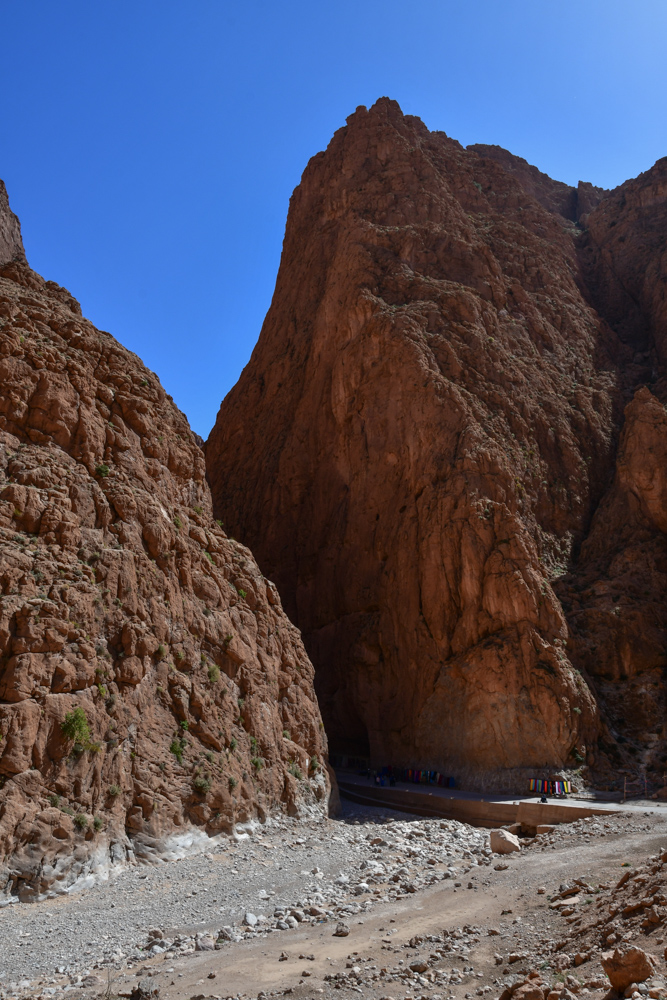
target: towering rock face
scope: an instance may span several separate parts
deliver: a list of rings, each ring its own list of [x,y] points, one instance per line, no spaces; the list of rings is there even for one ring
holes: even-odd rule
[[[663,776],[667,757],[665,721],[667,717],[665,673],[667,666],[667,436],[665,364],[667,360],[667,258],[664,251],[667,228],[667,158],[609,194],[589,216],[580,254],[593,303],[614,329],[623,345],[623,365],[618,375],[627,404],[612,485],[599,507],[579,556],[557,587],[570,621],[572,660],[591,671],[608,722],[599,744],[615,765],[632,762],[634,769]]]
[[[185,418],[138,358],[82,317],[79,305],[66,290],[37,276],[14,249],[0,273],[0,894],[32,898],[137,852],[148,854],[168,849],[171,834],[188,834],[197,826],[209,836],[230,829],[233,824],[283,809],[292,813],[325,810],[329,789],[325,762],[325,739],[313,687],[313,671],[297,631],[285,616],[275,586],[260,573],[249,549],[229,538],[213,519],[203,457]],[[18,231],[6,206],[0,206],[0,233],[16,240]]]
[[[611,483],[630,347],[619,339],[584,290],[584,274],[597,273],[604,248],[592,250],[583,270],[577,245],[586,238],[573,220],[603,212],[602,192],[588,185],[568,189],[493,146],[467,150],[382,98],[371,110],[360,108],[308,166],[291,201],[280,270],[271,307],[249,364],[222,406],[205,450],[216,514],[255,551],[264,572],[276,581],[288,613],[299,626],[316,667],[316,684],[333,749],[371,753],[374,762],[433,767],[475,784],[515,785],[538,770],[575,766],[585,759],[601,728],[592,664],[578,641],[576,664],[569,656],[573,635],[553,586],[573,566],[598,504]]]

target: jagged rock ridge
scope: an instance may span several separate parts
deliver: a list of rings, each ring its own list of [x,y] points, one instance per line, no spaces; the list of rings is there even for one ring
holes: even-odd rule
[[[165,852],[177,833],[180,847],[276,811],[323,813],[329,793],[325,738],[313,686],[313,671],[296,628],[285,617],[276,588],[259,571],[249,549],[230,539],[213,519],[203,457],[185,418],[138,358],[82,317],[79,305],[66,290],[32,272],[16,248],[17,227],[5,201],[0,207],[0,233],[15,236],[11,258],[0,270],[0,804],[0,896],[39,897],[140,852],[147,857]]]
[[[7,191],[4,182],[0,179],[0,265],[15,260],[24,260],[25,256],[21,234],[20,223],[17,217],[10,209]]]
[[[625,490],[643,512],[661,490],[658,453],[650,473],[628,445],[648,421],[661,441],[662,406],[648,387],[637,394],[628,413],[618,473],[613,473],[624,406],[651,370],[646,317],[664,308],[654,280],[665,221],[652,224],[652,259],[628,265],[627,281],[617,268],[623,254],[609,245],[607,214],[616,205],[665,205],[654,175],[609,194],[587,183],[569,189],[497,147],[463,147],[383,98],[370,109],[360,108],[310,162],[292,198],[275,294],[251,361],[223,403],[205,451],[217,515],[253,548],[264,571],[276,581],[289,615],[299,626],[316,667],[316,685],[333,748],[369,753],[374,762],[434,767],[475,784],[521,786],[528,776],[570,773],[611,778],[633,759],[619,748],[618,713],[629,679],[664,662],[664,600],[651,613],[650,656],[622,669],[611,664],[615,636],[605,609],[609,655],[586,643],[586,625],[571,596],[586,600],[578,574],[611,574],[615,603],[635,600],[613,581],[623,570],[613,563],[623,540],[605,531],[605,509],[628,510],[618,491]],[[643,546],[654,543],[657,565],[650,585],[633,551],[634,571],[657,599],[662,580],[662,537],[642,516]],[[631,643],[642,623],[621,620]],[[642,292],[628,293],[628,281],[646,276]],[[644,337],[640,357],[631,331],[640,326]],[[595,537],[609,558],[601,565]],[[619,230],[619,248],[630,238]]]

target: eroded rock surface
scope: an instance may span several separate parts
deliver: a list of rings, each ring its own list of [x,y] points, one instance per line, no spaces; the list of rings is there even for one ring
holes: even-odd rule
[[[231,540],[213,519],[203,457],[185,418],[138,358],[82,317],[79,305],[66,290],[39,277],[19,258],[0,269],[0,828],[0,898],[18,894],[23,899],[57,889],[136,853],[183,853],[195,842],[279,809],[294,814],[326,810],[329,785],[325,764],[325,739],[313,686],[313,671],[297,631],[284,614],[276,588],[259,571],[249,549]]]
[[[25,260],[19,220],[16,215],[10,209],[8,197],[4,182],[0,179],[0,265],[13,260]]]
[[[623,763],[632,769],[639,761],[618,746],[620,706],[627,695],[637,705],[648,682],[656,688],[632,725],[639,734],[649,718],[654,742],[664,716],[664,683],[656,680],[665,642],[663,488],[664,417],[658,355],[650,344],[664,336],[665,161],[612,194],[586,183],[570,189],[496,146],[465,149],[384,98],[370,109],[360,108],[308,166],[292,198],[275,295],[250,363],[223,403],[205,451],[216,511],[230,531],[251,545],[265,573],[275,579],[289,615],[303,631],[333,749],[369,754],[375,763],[434,768],[476,786],[524,786],[525,778],[592,764],[605,779]],[[635,607],[617,612],[620,594],[632,577]],[[652,609],[642,606],[639,588],[656,599]],[[618,467],[615,455],[629,402]]]
[[[334,746],[367,745],[375,761],[428,766],[474,781],[517,781],[517,770],[562,764],[597,732],[596,700],[567,655],[568,627],[550,582],[563,572],[601,495],[613,447],[616,340],[581,294],[573,223],[544,208],[494,159],[468,151],[383,98],[369,111],[360,108],[307,168],[292,200],[275,296],[251,361],[224,403],[207,446],[208,471],[219,516],[258,552],[263,569],[276,580],[289,613],[302,629],[317,671],[320,699]]]

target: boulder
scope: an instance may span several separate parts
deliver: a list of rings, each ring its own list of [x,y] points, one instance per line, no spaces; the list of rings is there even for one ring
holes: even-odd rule
[[[212,934],[206,933],[201,933],[196,935],[195,942],[195,951],[211,951],[215,950],[216,940]]]
[[[130,993],[130,1000],[158,1000],[160,993],[159,985],[153,980],[149,978],[145,978],[140,980]]]
[[[645,951],[635,946],[627,946],[601,954],[601,964],[612,986],[617,992],[622,993],[631,983],[642,983],[653,974],[656,968],[655,959]]]
[[[513,834],[503,829],[492,830],[490,834],[490,848],[494,853],[503,854],[507,854],[520,851],[521,847],[519,839]]]

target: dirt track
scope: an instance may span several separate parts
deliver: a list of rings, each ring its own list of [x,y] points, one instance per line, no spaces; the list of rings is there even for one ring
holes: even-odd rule
[[[372,912],[351,922],[349,937],[333,937],[334,925],[330,923],[256,940],[231,943],[221,951],[201,953],[177,962],[154,961],[142,967],[153,970],[166,1000],[186,1000],[199,995],[225,997],[289,991],[296,999],[341,994],[324,976],[346,971],[346,964],[359,967],[362,986],[342,985],[342,990],[356,989],[367,997],[452,996],[457,998],[486,989],[490,996],[498,996],[508,975],[549,964],[548,943],[558,939],[566,925],[562,917],[549,908],[548,897],[563,882],[580,876],[595,884],[608,884],[620,878],[624,863],[635,863],[667,846],[667,820],[655,815],[636,820],[650,829],[590,839],[581,836],[546,850],[510,856],[507,870],[499,872],[486,868],[471,871],[459,887],[451,880],[395,902],[378,904]],[[375,982],[368,982],[369,977],[396,966],[401,958],[407,966],[419,956],[427,959],[439,945],[426,941],[413,948],[408,942],[416,936],[437,935],[470,925],[480,931],[463,938],[463,952],[452,952],[431,965],[430,969],[470,969],[459,983],[429,983],[392,981],[384,974]],[[571,971],[581,983],[590,982],[602,973],[598,962],[592,960]],[[665,967],[657,938],[647,948],[660,956],[660,970]],[[513,952],[529,956],[509,965],[506,959]],[[542,974],[560,981],[566,976],[546,969]],[[503,955],[503,963],[497,966],[493,954]],[[283,949],[290,957],[279,961]],[[489,935],[489,929],[498,929],[499,935]],[[136,979],[140,971],[122,982]]]

